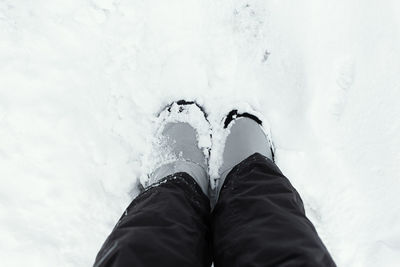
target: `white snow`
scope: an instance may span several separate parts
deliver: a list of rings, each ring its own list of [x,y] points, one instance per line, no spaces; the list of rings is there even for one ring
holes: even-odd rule
[[[253,0],[167,0],[62,0],[0,0],[0,257],[2,266],[91,266],[97,252],[125,208],[137,193],[136,186],[142,173],[142,158],[146,151],[154,118],[163,106],[180,99],[195,100],[204,106],[213,125],[218,125],[225,114],[235,107],[247,103],[260,112],[269,121],[276,150],[277,163],[301,194],[309,216],[339,266],[400,266],[400,252],[400,91],[400,5],[398,1],[348,0],[325,1]]]

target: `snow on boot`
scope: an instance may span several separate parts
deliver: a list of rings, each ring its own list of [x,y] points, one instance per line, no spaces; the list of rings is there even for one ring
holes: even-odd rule
[[[185,172],[193,177],[206,195],[208,195],[209,182],[208,171],[208,164],[209,150],[211,143],[211,132],[210,125],[202,108],[193,102],[179,101],[173,103],[160,113],[158,120],[159,126],[153,148],[155,159],[155,169],[149,176],[149,180],[147,186],[157,183],[160,179],[178,172]]]
[[[238,110],[232,110],[227,116],[224,122],[224,127],[229,133],[227,136],[223,153],[223,162],[219,169],[218,173],[220,178],[218,182],[217,195],[218,195],[224,182],[226,177],[235,166],[250,156],[256,153],[259,153],[274,161],[274,155],[272,143],[269,137],[263,129],[262,126],[262,121],[257,117],[249,113],[238,114]]]

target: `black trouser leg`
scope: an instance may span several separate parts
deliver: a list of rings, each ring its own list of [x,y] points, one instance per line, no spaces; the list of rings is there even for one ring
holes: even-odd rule
[[[104,244],[97,256],[94,266],[120,267],[141,266],[169,266],[173,267],[182,266],[211,266],[211,254],[210,207],[208,197],[203,194],[200,188],[193,179],[187,173],[178,173],[174,175],[164,178],[159,185],[149,188],[134,199]]]
[[[323,244],[311,222],[306,218],[302,201],[299,195],[273,162],[259,154],[254,154],[234,168],[228,175],[222,188],[218,202],[213,212],[214,260],[216,267],[255,266],[336,266],[329,253]]]

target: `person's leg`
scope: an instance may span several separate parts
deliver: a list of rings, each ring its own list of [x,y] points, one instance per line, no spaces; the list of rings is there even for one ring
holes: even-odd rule
[[[255,142],[263,133],[258,124],[248,118],[240,118],[231,126],[229,135],[226,142],[224,157],[228,161],[222,166],[236,166],[232,169],[221,169],[221,176],[224,180],[220,187],[220,195],[212,215],[212,222],[214,257],[214,263],[216,267],[227,266],[231,267],[238,266],[336,266],[329,253],[323,244],[311,222],[306,218],[302,201],[299,195],[287,179],[273,162],[267,139],[265,135],[262,143]],[[240,147],[248,147],[241,149],[237,149],[238,143]],[[236,156],[229,155],[225,153],[236,154]],[[242,157],[243,161],[237,162]]]
[[[200,107],[193,103],[181,101],[166,108],[159,116],[159,127],[153,147],[154,154],[152,159],[155,163],[154,170],[149,176],[149,180],[145,184],[146,188],[130,205],[115,227],[98,254],[94,266],[108,267],[131,266],[210,266],[212,258],[211,254],[210,203],[207,195],[208,193],[209,180],[207,172],[207,143],[203,141],[207,136],[202,138],[202,145],[198,141],[202,132],[209,134],[204,128],[208,126],[206,118]],[[192,119],[204,127],[199,130],[187,122]]]
[[[96,258],[95,267],[158,266],[196,266],[207,267],[211,265],[210,243],[211,239],[209,224],[210,210],[209,201],[193,178],[186,173],[178,173],[160,180],[158,185],[149,188],[138,196],[129,206],[102,247]]]

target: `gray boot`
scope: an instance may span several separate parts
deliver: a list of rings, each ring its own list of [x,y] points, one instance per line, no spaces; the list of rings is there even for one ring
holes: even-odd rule
[[[247,113],[242,114],[238,114],[236,110],[233,110],[227,117],[225,121],[225,128],[229,133],[226,140],[223,155],[223,163],[218,172],[220,177],[217,189],[217,196],[218,196],[227,175],[236,165],[255,153],[259,153],[274,161],[274,157],[272,145],[267,135],[262,128],[262,121],[255,116]]]
[[[178,172],[185,172],[193,177],[206,195],[208,195],[209,184],[208,169],[208,159],[209,149],[206,142],[200,145],[199,140],[210,138],[209,133],[210,127],[204,113],[199,106],[192,102],[179,101],[174,103],[161,114],[164,118],[159,133],[157,145],[160,152],[163,155],[164,159],[159,166],[150,176],[150,184],[157,183],[160,179]],[[192,125],[199,127],[204,127],[201,130],[195,129]]]

